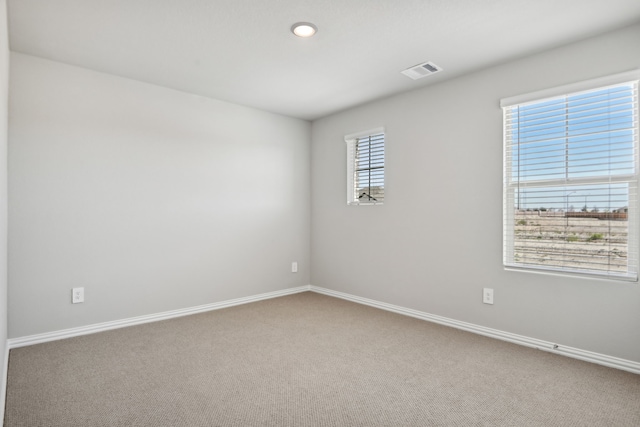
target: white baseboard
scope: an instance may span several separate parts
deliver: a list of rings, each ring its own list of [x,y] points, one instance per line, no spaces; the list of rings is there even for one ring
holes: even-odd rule
[[[640,363],[602,354],[561,345],[554,343],[481,326],[386,303],[311,285],[298,287],[215,303],[143,316],[96,324],[75,328],[16,338],[8,339],[4,359],[4,374],[2,390],[6,390],[9,349],[16,348],[46,342],[147,323],[215,310],[307,291],[312,291],[317,293],[335,297],[424,320],[493,338],[562,355],[581,360],[634,373],[640,375]]]
[[[419,311],[360,297],[311,285],[310,290],[314,292],[339,298],[393,312],[428,321],[489,337],[566,356],[585,361],[634,373],[640,375],[640,363],[593,352],[570,347],[554,343],[477,325]]]
[[[9,349],[22,347],[57,340],[105,331],[120,328],[158,321],[215,310],[226,308],[234,306],[278,297],[303,292],[310,290],[310,285],[304,286],[266,293],[214,303],[148,315],[124,319],[45,333],[15,338],[7,339],[7,355]]]

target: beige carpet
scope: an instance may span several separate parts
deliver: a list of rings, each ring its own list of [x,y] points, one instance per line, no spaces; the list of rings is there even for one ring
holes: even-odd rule
[[[308,292],[217,311],[11,350],[9,366],[5,426],[456,426],[640,426],[640,376],[487,338],[322,295]]]

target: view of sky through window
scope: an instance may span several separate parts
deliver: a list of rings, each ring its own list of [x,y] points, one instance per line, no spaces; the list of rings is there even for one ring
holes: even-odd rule
[[[615,179],[611,179],[611,184],[579,185],[580,178],[611,177],[633,174],[635,166],[634,149],[634,117],[631,100],[633,96],[633,86],[621,85],[590,92],[519,106],[512,113],[508,125],[511,140],[518,142],[512,146],[512,180],[520,182],[520,186],[516,192],[518,209],[567,209],[572,206],[579,209],[583,207],[614,210],[628,206],[626,184],[615,183]],[[535,186],[546,181],[565,181],[554,187]],[[576,185],[566,185],[573,181]]]
[[[384,161],[385,157],[384,134],[382,133],[360,138],[358,138],[356,146],[355,163],[355,171],[356,175],[355,186],[356,197],[363,202],[382,202],[384,199]]]
[[[637,261],[638,251],[636,239],[631,239],[637,232],[634,219],[638,181],[637,170],[638,128],[637,81],[505,107],[505,265],[566,271],[637,277]]]

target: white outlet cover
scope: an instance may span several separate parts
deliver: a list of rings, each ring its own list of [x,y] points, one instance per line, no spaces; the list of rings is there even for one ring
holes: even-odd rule
[[[83,303],[84,301],[84,289],[83,287],[79,287],[77,288],[73,288],[72,291],[72,303],[74,304],[79,303]]]
[[[483,303],[488,304],[493,304],[494,296],[493,289],[489,288],[483,288]]]

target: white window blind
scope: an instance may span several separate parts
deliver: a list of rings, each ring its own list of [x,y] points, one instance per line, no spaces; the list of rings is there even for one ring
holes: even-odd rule
[[[504,264],[509,267],[598,275],[637,280],[638,264],[638,125],[638,81],[633,81],[512,105],[504,105]]]
[[[385,187],[385,138],[384,131],[379,129],[364,133],[345,137],[347,145],[348,204],[380,204],[384,203]]]

